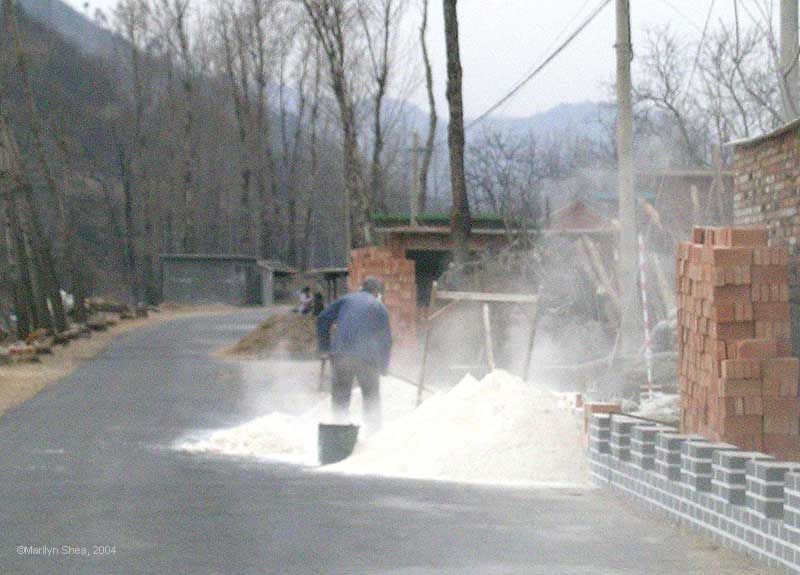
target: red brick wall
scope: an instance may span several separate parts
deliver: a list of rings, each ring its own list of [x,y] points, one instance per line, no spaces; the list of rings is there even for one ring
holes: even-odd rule
[[[785,247],[767,247],[767,233],[765,228],[695,228],[692,242],[680,244],[677,257],[679,366],[683,431],[738,445],[742,449],[764,451],[785,459],[800,459],[800,396],[798,392],[800,364],[796,358],[789,357],[791,350],[788,293],[788,256]]]
[[[770,245],[782,245],[788,248],[790,256],[800,255],[798,240],[800,236],[800,195],[797,190],[800,179],[800,144],[797,128],[752,144],[736,146],[734,153],[735,172],[734,191],[734,225],[763,225],[768,229]]]
[[[389,248],[375,247],[368,247],[351,251],[348,280],[350,291],[358,290],[366,277],[373,276],[383,280],[385,289],[383,300],[389,312],[391,325],[395,341],[400,344],[413,344],[416,340],[416,322],[417,314],[416,297],[415,262],[407,259],[400,253]]]

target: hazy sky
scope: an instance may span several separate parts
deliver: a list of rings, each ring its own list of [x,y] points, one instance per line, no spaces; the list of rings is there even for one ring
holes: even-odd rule
[[[560,33],[564,39],[602,0],[459,0],[459,12],[466,115],[473,118],[494,103],[537,65],[552,48]],[[549,108],[559,103],[608,98],[614,70],[614,2],[611,2],[580,36],[510,102],[496,113],[508,116],[526,116]],[[698,41],[712,0],[631,0],[634,52],[646,29],[667,23],[689,42]],[[445,55],[441,0],[429,0],[431,7],[429,22],[429,39],[436,79],[437,106],[442,114],[446,113],[445,91]],[[732,0],[719,0],[713,3],[712,21],[733,21]],[[419,16],[419,0],[409,0],[411,7],[407,25],[409,32],[415,34]],[[426,109],[425,87],[421,84],[411,99]],[[116,0],[90,0],[91,12],[96,8],[110,9]],[[83,0],[66,0],[82,11]],[[743,8],[739,17],[744,21],[751,19]],[[756,0],[743,0],[739,4],[751,4]]]

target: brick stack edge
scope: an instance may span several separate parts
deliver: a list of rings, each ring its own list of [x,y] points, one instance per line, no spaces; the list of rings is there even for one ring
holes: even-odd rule
[[[385,292],[383,300],[389,312],[395,342],[401,345],[413,345],[416,341],[416,321],[417,313],[415,267],[415,262],[407,259],[399,252],[385,247],[367,247],[352,250],[348,272],[348,282],[350,291],[357,291],[366,277],[373,276],[381,279],[384,283]]]
[[[677,260],[679,372],[681,399],[681,425],[683,433],[697,433],[713,441],[729,443],[746,450],[766,452],[784,460],[800,460],[800,396],[798,392],[800,365],[797,358],[791,357],[791,338],[788,278],[788,254],[784,247],[767,247],[767,232],[765,228],[706,228],[694,228],[692,242],[679,244]]]

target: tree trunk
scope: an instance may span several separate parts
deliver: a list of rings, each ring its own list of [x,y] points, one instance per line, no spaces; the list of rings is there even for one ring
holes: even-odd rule
[[[63,219],[63,202],[60,191],[46,157],[40,119],[36,109],[27,67],[27,61],[17,26],[16,17],[13,0],[4,0],[4,9],[6,25],[13,39],[18,71],[24,94],[25,103],[28,113],[37,164],[45,179],[52,200],[56,203],[59,219]],[[53,326],[56,331],[64,331],[68,325],[60,292],[60,284],[57,274],[51,245],[39,223],[37,214],[32,211],[29,215],[37,237],[33,238],[37,253],[40,257],[45,284],[53,315]],[[32,190],[29,183],[22,185],[29,211],[36,209]],[[59,227],[63,234],[67,233],[65,221],[59,221]],[[68,262],[71,275],[79,272],[72,268],[72,262]]]
[[[240,181],[238,226],[239,230],[237,246],[239,251],[244,254],[253,255],[257,253],[252,231],[251,195],[252,163],[249,141],[249,128],[250,114],[249,95],[250,85],[248,69],[245,59],[244,41],[236,23],[232,21],[236,16],[230,15],[230,25],[236,29],[232,40],[230,33],[228,16],[223,15],[219,24],[223,43],[226,70],[231,91],[237,128],[239,147]],[[240,57],[239,77],[237,78],[235,58],[234,53]],[[235,53],[232,44],[234,39],[238,45]]]
[[[181,250],[185,253],[193,253],[197,248],[197,231],[195,226],[196,178],[194,167],[198,163],[197,152],[194,140],[194,90],[194,64],[190,50],[186,19],[188,3],[176,11],[174,26],[179,48],[182,70],[181,84],[184,96],[183,107],[183,124],[181,130],[182,150],[180,168],[180,176],[182,196],[181,215]]]
[[[443,0],[447,61],[447,98],[450,111],[450,119],[448,134],[452,196],[452,210],[451,233],[454,249],[454,262],[458,265],[464,265],[469,259],[469,242],[471,230],[471,219],[465,179],[464,160],[464,149],[465,143],[463,113],[462,76],[458,31],[457,0]]]
[[[369,208],[365,193],[362,187],[362,173],[355,127],[355,122],[352,112],[345,111],[343,120],[344,128],[343,140],[344,150],[345,189],[344,206],[345,220],[350,223],[347,237],[349,241],[345,254],[349,256],[350,249],[362,247],[367,244],[371,235],[369,228]]]
[[[419,176],[417,214],[423,214],[427,207],[427,190],[430,168],[432,160],[438,117],[437,118],[432,69],[426,40],[428,9],[428,0],[424,0],[423,9],[423,18],[420,30],[420,40],[425,71],[427,93],[429,109],[429,124],[426,144]]]
[[[140,296],[135,239],[133,186],[131,169],[130,154],[125,150],[123,142],[117,141],[117,161],[122,183],[123,198],[124,244],[125,263],[127,268],[130,296],[134,304],[140,302]]]
[[[350,250],[354,247],[361,247],[370,241],[371,233],[369,212],[370,206],[368,191],[363,188],[363,175],[359,156],[355,107],[349,90],[347,74],[349,62],[345,55],[346,45],[344,25],[347,18],[344,0],[329,2],[314,2],[310,0],[303,0],[304,7],[313,24],[317,38],[326,56],[330,74],[331,87],[336,100],[342,127],[344,191],[343,196],[343,218],[345,225],[345,257],[349,256]]]
[[[16,271],[13,278],[14,308],[17,316],[17,339],[25,339],[33,329],[41,327],[41,319],[34,304],[34,294],[29,262],[17,204],[11,189],[12,184],[8,182],[4,184],[0,183],[5,189],[3,196],[6,223],[8,224],[10,237],[9,256],[12,252]]]

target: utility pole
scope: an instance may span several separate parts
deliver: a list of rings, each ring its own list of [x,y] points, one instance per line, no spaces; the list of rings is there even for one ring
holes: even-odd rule
[[[780,59],[781,89],[784,120],[788,122],[798,117],[797,104],[798,81],[800,76],[798,69],[798,0],[781,0],[780,9]]]
[[[620,351],[623,356],[632,355],[637,351],[641,342],[641,330],[637,275],[638,260],[637,247],[636,199],[634,185],[632,146],[632,133],[633,129],[632,110],[631,68],[632,52],[630,22],[630,7],[629,0],[616,0],[616,51],[617,137],[618,175],[618,192],[620,231],[618,269],[621,309],[620,338]]]
[[[420,194],[420,182],[418,161],[419,157],[419,134],[415,128],[412,138],[412,184],[410,208],[410,225],[417,226],[419,196]]]

